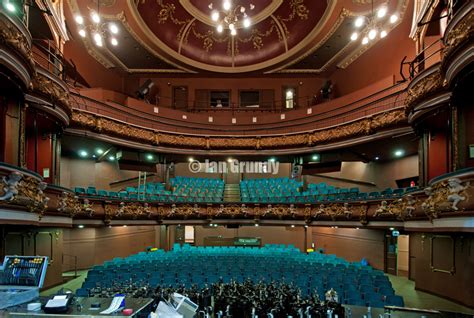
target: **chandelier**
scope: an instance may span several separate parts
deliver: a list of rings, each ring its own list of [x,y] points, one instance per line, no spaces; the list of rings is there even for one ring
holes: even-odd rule
[[[241,27],[248,28],[251,24],[251,20],[247,14],[248,11],[254,10],[255,6],[251,3],[248,8],[244,6],[238,4],[234,6],[231,0],[223,0],[220,7],[215,7],[213,3],[210,3],[208,6],[211,11],[210,15],[212,20],[216,23],[216,29],[218,33],[222,33],[226,29],[230,30],[230,34],[234,37],[237,33],[237,29]]]
[[[75,20],[78,26],[79,30],[78,32],[81,37],[85,38],[88,34],[93,39],[95,44],[99,47],[103,47],[104,40],[109,39],[110,43],[114,46],[118,46],[118,41],[116,36],[119,32],[119,28],[115,23],[109,22],[102,22],[99,10],[100,10],[100,1],[97,1],[97,11],[91,10],[90,13],[90,21],[86,21],[81,15],[76,15]]]
[[[378,8],[376,13],[374,10],[374,5],[372,0],[372,10],[370,16],[360,16],[355,20],[354,25],[356,29],[360,29],[364,26],[368,26],[364,30],[360,31],[354,31],[351,35],[351,40],[355,41],[361,37],[362,38],[361,43],[365,45],[374,40],[378,37],[381,38],[385,38],[389,32],[384,28],[388,19],[390,24],[395,24],[398,20],[398,15],[395,13],[388,18],[388,10],[385,5]]]

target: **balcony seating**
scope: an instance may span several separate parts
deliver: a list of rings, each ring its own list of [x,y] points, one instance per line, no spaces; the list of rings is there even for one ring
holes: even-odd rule
[[[108,288],[121,283],[143,285],[154,289],[157,285],[166,286],[187,286],[195,285],[202,287],[221,280],[225,282],[250,280],[254,282],[263,281],[282,281],[295,284],[301,291],[304,297],[316,292],[322,300],[326,291],[334,287],[343,303],[363,306],[382,307],[386,305],[403,305],[403,298],[395,295],[388,277],[382,272],[356,262],[352,263],[336,256],[317,253],[304,254],[294,247],[277,244],[268,244],[261,248],[237,247],[193,247],[186,244],[182,246],[176,244],[171,252],[160,250],[148,253],[143,252],[124,258],[116,258],[101,265],[92,268],[78,293],[82,295],[89,295],[89,291],[97,287]]]

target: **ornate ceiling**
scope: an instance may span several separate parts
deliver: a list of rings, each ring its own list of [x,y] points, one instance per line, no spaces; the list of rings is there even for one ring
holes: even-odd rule
[[[233,36],[226,30],[219,34],[210,15],[209,3],[215,2],[215,6],[220,5],[221,0],[99,0],[100,14],[106,21],[115,21],[120,27],[119,46],[106,45],[101,48],[96,47],[88,38],[82,39],[89,53],[105,66],[109,68],[117,67],[132,73],[322,73],[338,67],[346,67],[372,45],[361,45],[359,41],[351,42],[350,37],[356,16],[370,14],[372,6],[370,2],[357,0],[233,0],[233,4],[240,4],[247,7],[254,3],[255,7],[249,14],[253,24],[247,29],[237,23],[237,35]],[[97,0],[69,0],[69,29],[76,30],[72,17],[78,14],[85,16],[93,9],[97,9]],[[385,3],[391,12],[396,12],[402,19],[409,0],[396,0],[380,1],[374,0],[374,7]],[[387,26],[389,31],[398,25]]]

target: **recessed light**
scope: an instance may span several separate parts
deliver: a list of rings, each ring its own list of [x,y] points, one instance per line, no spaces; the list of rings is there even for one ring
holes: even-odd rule
[[[235,159],[229,158],[226,160],[230,163],[232,163],[234,160]]]
[[[377,156],[374,158],[376,161],[380,159],[380,158],[381,157]]]
[[[255,224],[255,227],[259,227],[259,224]]]
[[[104,150],[100,148],[97,148],[95,152],[100,155],[102,155],[104,152]]]
[[[88,156],[88,152],[84,150],[80,150],[79,153],[80,156],[83,157],[87,157]]]
[[[273,157],[268,160],[271,162],[276,162],[276,158]]]
[[[396,229],[394,227],[390,227],[389,229],[390,231],[394,231]]]
[[[193,157],[189,157],[188,160],[189,162],[193,162],[194,160],[194,158]]]
[[[152,154],[147,154],[146,156],[147,160],[153,160],[153,158],[154,158]]]
[[[111,161],[114,161],[115,159],[116,158],[112,155],[107,158]]]
[[[127,227],[126,223],[125,225],[124,223],[123,227]]]
[[[404,155],[404,151],[402,150],[396,150],[394,153],[394,154],[396,157],[400,157]]]
[[[319,155],[313,155],[312,158],[312,160],[319,160]]]
[[[116,24],[115,23],[111,23],[109,26],[109,30],[114,34],[118,34],[119,30]]]
[[[356,230],[359,230],[359,227],[356,227]]]
[[[291,225],[292,228],[296,227],[294,226],[296,225]]]
[[[350,38],[353,42],[354,41],[358,39],[358,34],[359,33],[356,32],[352,33],[352,34]]]
[[[83,227],[84,229],[84,225],[80,224],[82,225],[78,225],[78,228],[82,229]]]

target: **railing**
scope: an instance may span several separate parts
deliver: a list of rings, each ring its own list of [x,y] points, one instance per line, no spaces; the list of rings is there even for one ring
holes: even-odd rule
[[[327,110],[316,110],[311,114],[300,111],[298,118],[288,118],[283,121],[279,115],[273,115],[276,120],[262,124],[247,124],[231,125],[214,123],[210,126],[207,120],[207,116],[201,116],[200,121],[191,118],[184,120],[179,115],[167,117],[153,113],[152,109],[148,112],[117,103],[107,103],[83,96],[77,91],[71,93],[71,101],[73,108],[107,117],[130,124],[157,130],[163,130],[171,132],[180,132],[184,130],[203,129],[210,132],[232,131],[234,134],[240,131],[244,136],[250,133],[275,133],[275,128],[282,129],[288,129],[289,133],[303,132],[307,124],[306,131],[320,129],[342,124],[389,110],[403,107],[406,96],[405,83],[400,83],[338,107],[329,107],[324,103],[316,105],[322,109],[326,106]],[[297,109],[285,113],[289,115]],[[333,105],[337,100],[330,101]],[[264,115],[267,120],[270,115]]]
[[[78,257],[74,255],[64,254],[62,254],[62,265],[65,265],[69,266],[73,265],[74,267],[74,278],[76,278],[78,277],[77,270],[77,263]],[[69,263],[65,263],[65,257],[72,258],[74,260],[73,263],[74,264]]]
[[[55,46],[51,45],[51,41],[46,41],[35,39],[33,41],[33,47],[32,51],[35,62],[51,74],[59,78],[64,81],[66,80],[66,76],[64,64],[64,58],[62,54]]]
[[[413,60],[409,62],[405,62],[406,57],[402,62],[401,69],[401,75],[405,80],[403,65],[408,65],[409,78],[410,80],[427,68],[432,65],[440,61],[443,48],[443,43],[441,38],[440,38],[429,45],[422,50]]]

